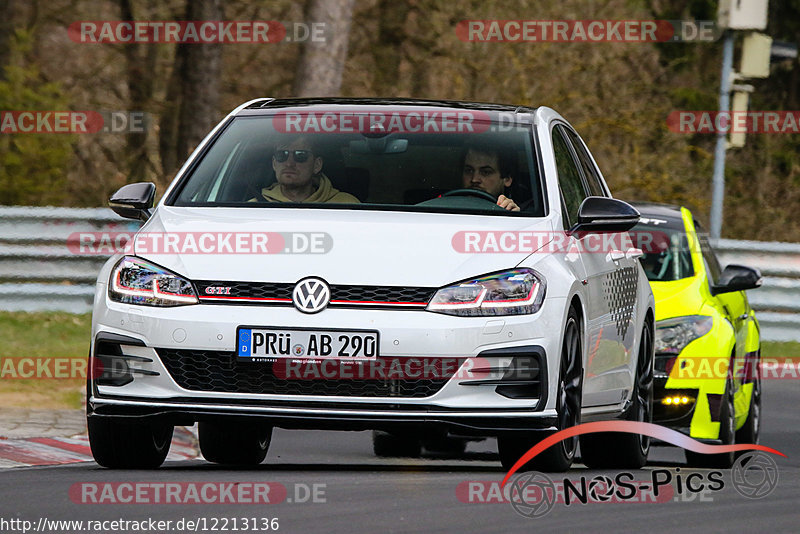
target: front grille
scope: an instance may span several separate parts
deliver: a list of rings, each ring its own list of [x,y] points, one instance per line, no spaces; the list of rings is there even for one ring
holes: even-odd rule
[[[155,349],[171,376],[180,387],[193,391],[239,393],[333,396],[354,397],[395,397],[418,398],[428,397],[439,391],[464,361],[448,362],[444,368],[440,365],[433,378],[405,379],[314,378],[306,379],[286,379],[286,372],[273,368],[277,365],[269,362],[260,363],[236,361],[235,352],[171,349]]]
[[[429,300],[435,292],[436,288],[412,287],[372,286],[357,286],[335,285],[331,287],[331,298],[332,302],[340,301],[355,302],[363,301],[368,302],[407,303],[422,303],[427,304]]]
[[[295,284],[288,283],[222,281],[195,281],[201,302],[217,304],[229,304],[290,305]],[[364,306],[377,307],[384,306],[396,308],[405,305],[416,308],[423,308],[438,288],[420,287],[344,285],[331,285],[331,299],[330,306],[336,307],[355,306]]]
[[[210,287],[220,287],[229,288],[229,295],[234,297],[291,299],[293,289],[296,284],[286,283],[251,282],[215,281],[195,281],[198,291],[201,298],[207,296],[206,289]],[[227,292],[221,296],[229,296]]]

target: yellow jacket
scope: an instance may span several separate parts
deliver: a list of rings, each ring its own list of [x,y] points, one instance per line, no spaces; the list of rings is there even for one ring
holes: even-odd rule
[[[348,193],[340,191],[334,188],[329,178],[325,174],[321,173],[314,177],[314,182],[319,181],[316,191],[309,197],[302,202],[347,203],[359,203],[359,199]],[[279,183],[277,182],[267,187],[262,188],[261,194],[267,201],[276,202],[294,202],[282,193]]]

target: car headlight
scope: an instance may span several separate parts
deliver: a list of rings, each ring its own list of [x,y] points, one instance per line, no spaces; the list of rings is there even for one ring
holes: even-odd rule
[[[187,280],[159,266],[139,258],[127,256],[119,261],[113,270],[110,277],[108,294],[110,299],[117,302],[150,306],[175,306],[199,303],[196,293],[191,283]]]
[[[706,316],[684,316],[656,322],[655,343],[655,352],[665,354],[679,354],[690,342],[707,334],[711,329],[713,325],[713,318]]]
[[[541,307],[544,298],[545,286],[543,277],[534,270],[525,268],[506,271],[459,283],[439,289],[431,300],[426,309],[434,312],[462,316],[492,316],[529,314],[537,312]]]

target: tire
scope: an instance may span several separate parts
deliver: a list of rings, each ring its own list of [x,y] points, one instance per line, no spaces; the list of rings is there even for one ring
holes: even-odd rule
[[[201,453],[206,460],[213,463],[228,465],[258,465],[265,459],[271,441],[272,427],[259,424],[235,422],[212,423],[208,422],[199,422],[198,427],[198,434]]]
[[[562,344],[556,405],[558,430],[562,430],[579,424],[582,395],[583,372],[582,365],[582,335],[577,311],[571,306],[565,326]],[[520,471],[537,470],[543,472],[565,472],[571,467],[574,458],[578,442],[577,437],[561,441],[542,452],[522,467]],[[526,452],[539,441],[553,433],[521,434],[516,433],[498,436],[498,450],[503,468],[509,470],[519,459]]]
[[[761,416],[761,403],[762,391],[761,378],[759,366],[760,362],[760,349],[754,371],[755,375],[753,383],[753,391],[751,396],[747,419],[742,427],[735,433],[735,442],[742,444],[758,444],[760,438]],[[737,455],[738,456],[747,451],[740,451]]]
[[[720,412],[720,431],[719,438],[723,445],[729,445],[734,443],[735,435],[735,416],[733,398],[733,380],[728,376]],[[735,459],[734,452],[719,454],[701,454],[686,450],[685,454],[688,465],[693,467],[726,469],[731,467]]]
[[[615,468],[638,469],[646,465],[650,447],[650,438],[644,435],[612,432],[583,435],[580,438],[582,462],[589,468]],[[653,331],[652,323],[648,320],[643,329],[638,353],[632,398],[632,402],[624,418],[624,420],[652,423],[653,405],[653,374],[654,354]]]
[[[376,456],[381,457],[408,457],[415,458],[420,456],[421,452],[421,443],[419,439],[413,437],[401,436],[397,435],[375,430],[372,435],[373,443],[373,451]]]
[[[164,462],[171,444],[174,427],[170,425],[147,422],[132,422],[116,419],[93,416],[87,418],[88,433],[92,454],[96,462],[103,467],[115,469],[154,469],[158,467]]]

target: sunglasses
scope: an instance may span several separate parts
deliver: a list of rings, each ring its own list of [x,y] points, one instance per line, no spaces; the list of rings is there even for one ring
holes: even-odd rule
[[[295,162],[299,163],[303,163],[309,160],[313,152],[309,150],[278,150],[274,152],[274,157],[277,162],[286,162],[288,159],[290,154],[292,155]]]

